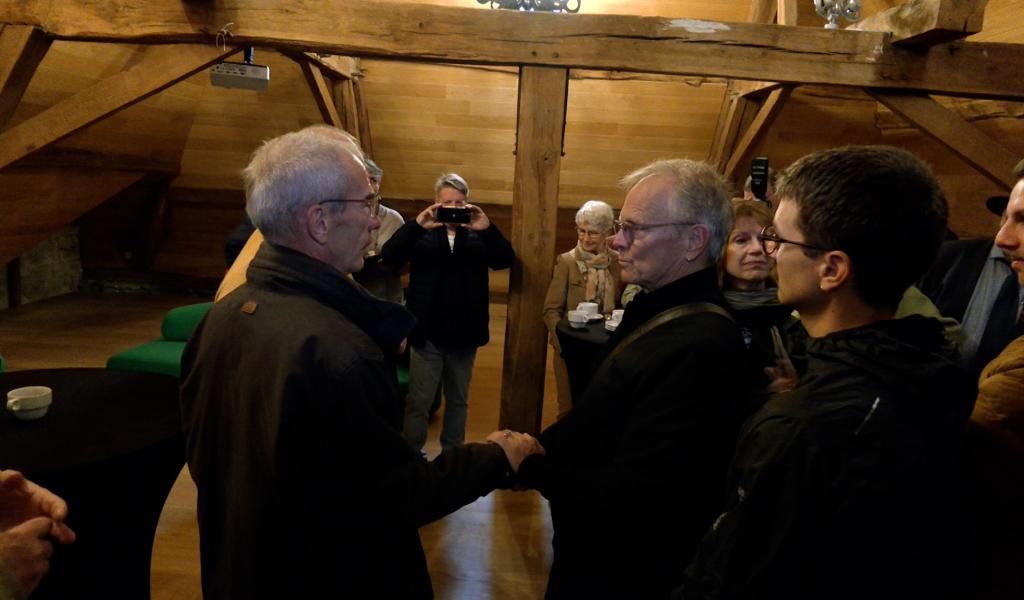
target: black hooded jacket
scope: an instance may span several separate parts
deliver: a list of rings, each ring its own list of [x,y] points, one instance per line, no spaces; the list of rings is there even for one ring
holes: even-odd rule
[[[706,536],[675,598],[791,598],[929,598],[956,597],[957,553],[962,547],[959,465],[960,439],[975,398],[975,385],[969,375],[940,354],[943,341],[941,326],[933,320],[909,316],[809,340],[807,372],[795,390],[774,397],[744,424],[731,468],[726,509]]]

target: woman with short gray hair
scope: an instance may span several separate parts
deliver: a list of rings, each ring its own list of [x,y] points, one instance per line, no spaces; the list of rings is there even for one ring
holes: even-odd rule
[[[581,302],[595,302],[601,313],[608,315],[616,308],[619,291],[619,274],[618,255],[607,247],[606,240],[613,233],[614,219],[613,210],[607,203],[597,200],[589,200],[576,213],[575,221],[578,241],[575,248],[558,256],[543,308],[543,318],[550,334],[550,342],[555,350],[553,362],[557,387],[558,417],[564,416],[573,405],[568,375],[564,361],[560,356],[560,347],[555,332],[556,325],[565,315],[567,310],[574,309]]]

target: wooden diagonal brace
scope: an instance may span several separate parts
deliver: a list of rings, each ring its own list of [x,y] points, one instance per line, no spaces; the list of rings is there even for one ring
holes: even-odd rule
[[[147,49],[141,60],[122,71],[85,89],[28,120],[0,134],[0,170],[34,151],[45,147],[102,119],[165,89],[228,56],[237,52],[236,48],[220,49],[214,46],[182,45],[157,45]]]
[[[30,26],[7,25],[0,27],[0,130],[2,130],[14,112],[26,90],[37,68],[49,49],[51,40],[45,36],[41,30]]]

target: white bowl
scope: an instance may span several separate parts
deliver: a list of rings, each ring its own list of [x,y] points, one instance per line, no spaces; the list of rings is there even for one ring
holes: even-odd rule
[[[45,405],[40,407],[32,409],[11,410],[12,414],[18,419],[23,420],[31,420],[38,419],[46,415],[50,405]]]

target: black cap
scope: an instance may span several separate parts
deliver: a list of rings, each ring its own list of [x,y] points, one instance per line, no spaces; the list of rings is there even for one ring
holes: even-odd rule
[[[989,211],[997,216],[1001,216],[1005,210],[1009,200],[1009,196],[991,196],[986,201],[986,205]]]

